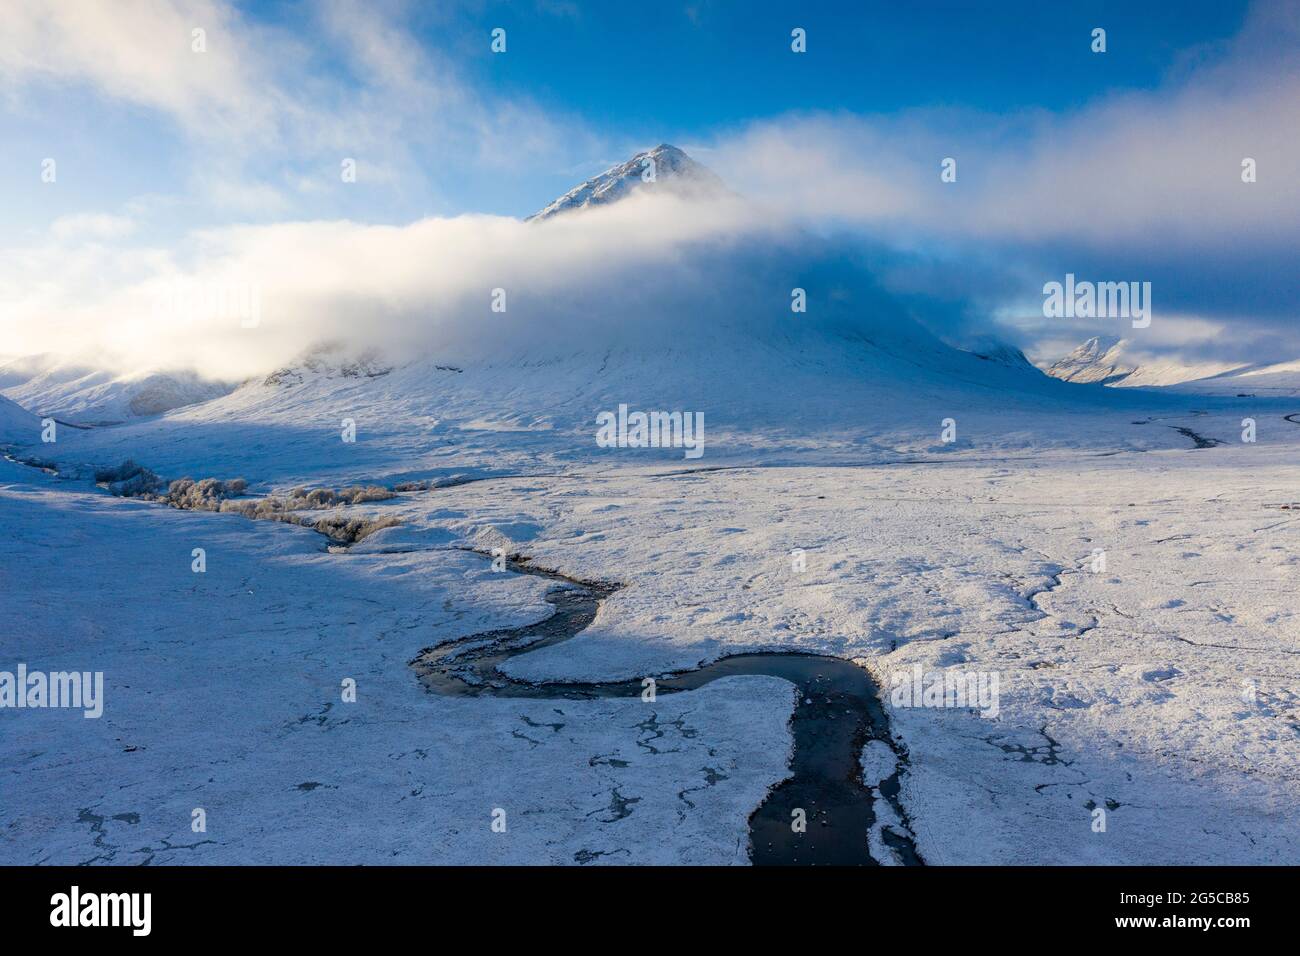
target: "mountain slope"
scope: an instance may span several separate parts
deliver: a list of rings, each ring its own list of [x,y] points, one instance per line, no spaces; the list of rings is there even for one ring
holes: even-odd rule
[[[131,457],[167,477],[240,477],[275,484],[333,480],[392,483],[425,478],[512,473],[563,472],[592,466],[649,468],[856,463],[1050,455],[1054,450],[1187,448],[1188,441],[1168,423],[1182,423],[1223,441],[1236,434],[1239,411],[1221,411],[1203,399],[1136,390],[1088,389],[953,350],[926,353],[818,333],[742,339],[727,331],[679,347],[594,349],[485,358],[420,358],[377,377],[310,376],[300,380],[254,381],[221,398],[139,423],[60,434],[59,460],[110,465]],[[597,440],[601,413],[617,414],[621,405],[629,411],[698,413],[703,416],[703,454],[691,459],[681,447],[602,447]],[[945,442],[942,433],[951,419],[956,441]]]
[[[166,477],[237,477],[272,484],[311,478],[395,482],[462,475],[564,471],[592,466],[673,467],[921,461],[952,457],[1040,456],[1064,449],[1139,450],[1189,447],[1174,421],[1223,441],[1237,432],[1243,405],[1143,390],[1085,388],[1041,374],[1015,349],[992,341],[965,351],[944,343],[916,321],[916,307],[883,291],[873,270],[849,244],[777,227],[673,246],[649,267],[640,258],[609,258],[536,294],[549,311],[529,314],[529,300],[487,320],[472,340],[379,358],[345,345],[318,349],[294,366],[251,380],[230,394],[145,421],[60,435],[59,460],[111,465],[130,457]],[[563,231],[598,227],[613,239],[638,221],[609,206],[640,188],[638,156],[548,205],[536,229],[543,238],[555,214],[585,208]],[[683,447],[610,447],[598,440],[598,420],[625,411],[703,416],[702,456],[688,458]],[[694,187],[717,178],[666,145],[658,150]],[[1095,368],[1118,344],[1094,340],[1077,365]],[[692,209],[680,196],[652,196],[679,218]],[[793,310],[791,290],[807,289],[807,311]]]
[[[233,385],[209,381],[187,371],[154,372],[138,375],[121,375],[81,363],[65,361],[47,353],[22,358],[0,366],[0,393],[37,413],[80,424],[110,424],[158,414],[177,408],[211,399],[230,391]]]
[[[26,445],[39,441],[40,422],[36,417],[11,400],[0,396],[0,443]]]
[[[1285,362],[1240,366],[1215,374],[1206,375],[1174,385],[1174,390],[1203,394],[1246,396],[1300,397],[1300,359]]]

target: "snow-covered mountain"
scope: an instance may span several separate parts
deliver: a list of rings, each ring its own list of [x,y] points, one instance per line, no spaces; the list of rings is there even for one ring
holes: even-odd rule
[[[875,274],[844,245],[761,230],[734,240],[680,245],[670,264],[633,272],[652,279],[631,290],[620,277],[590,296],[585,273],[550,294],[554,316],[576,319],[519,342],[512,309],[466,345],[429,346],[383,361],[350,342],[326,346],[213,400],[175,408],[156,418],[60,436],[59,455],[67,461],[112,464],[131,457],[162,475],[234,475],[272,483],[310,476],[393,482],[451,474],[550,471],[606,463],[682,466],[684,450],[676,447],[610,448],[597,442],[597,416],[618,411],[701,414],[705,423],[703,465],[891,461],[944,454],[1044,454],[1078,447],[1143,450],[1184,447],[1188,440],[1174,428],[1145,424],[1217,410],[1213,403],[1161,391],[1078,388],[1072,381],[1106,381],[1120,369],[1104,360],[1120,343],[1093,340],[1077,355],[1075,374],[1045,375],[1013,347],[991,340],[955,348],[922,327],[913,309],[881,290]],[[609,204],[640,189],[643,156],[658,154],[657,186],[675,181],[724,189],[715,176],[673,147],[660,146],[571,191],[535,217],[540,232],[559,211],[590,207],[583,217],[617,238]],[[790,289],[807,285],[808,311],[792,311]],[[1223,410],[1225,420],[1240,421],[1239,403]],[[626,302],[633,300],[638,319],[629,322]]]
[[[38,415],[49,415],[72,423],[97,425],[117,423],[137,418],[158,415],[176,408],[209,400],[229,392],[234,384],[209,381],[191,372],[178,370],[123,375],[45,353],[13,360],[0,367],[0,393]]]
[[[1114,384],[1129,375],[1135,369],[1122,363],[1121,355],[1126,342],[1120,338],[1096,336],[1089,339],[1077,347],[1066,356],[1045,369],[1046,374],[1065,381],[1089,383]]]
[[[688,194],[703,194],[725,190],[722,181],[710,170],[698,163],[677,147],[662,143],[653,149],[638,153],[626,162],[616,165],[575,187],[527,219],[531,221],[544,220],[564,212],[612,203],[635,191],[667,190]]]
[[[1117,337],[1092,337],[1043,371],[1050,376],[1074,383],[1092,383],[1121,388],[1160,387],[1188,393],[1248,397],[1254,395],[1291,396],[1300,394],[1300,361],[1274,363],[1192,362],[1171,358],[1135,362],[1127,357],[1128,341]]]

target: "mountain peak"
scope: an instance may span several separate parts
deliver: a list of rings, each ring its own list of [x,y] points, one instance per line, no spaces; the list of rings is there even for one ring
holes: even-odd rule
[[[695,193],[720,191],[723,187],[721,180],[710,170],[693,159],[682,150],[668,143],[662,143],[656,147],[639,152],[623,163],[615,165],[570,190],[530,217],[527,221],[544,220],[563,212],[612,203],[636,191],[658,189]]]
[[[1128,341],[1114,336],[1094,336],[1079,345],[1066,356],[1045,370],[1048,375],[1071,382],[1113,384],[1122,380],[1133,372],[1134,368],[1123,361],[1123,352]]]
[[[1128,343],[1121,338],[1114,336],[1093,336],[1076,348],[1071,354],[1081,356],[1101,357],[1116,349],[1120,349]]]

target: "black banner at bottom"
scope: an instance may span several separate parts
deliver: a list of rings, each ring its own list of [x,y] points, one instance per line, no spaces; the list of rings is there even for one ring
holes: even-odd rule
[[[587,945],[595,931],[644,933],[653,938],[705,920],[729,935],[859,931],[865,940],[936,940],[935,933],[992,933],[1052,932],[1064,940],[1153,936],[1185,941],[1194,935],[1226,944],[1256,930],[1285,931],[1294,921],[1288,886],[1296,871],[1285,868],[927,868],[904,869],[508,868],[218,868],[0,868],[0,912],[7,940],[76,935],[82,943],[98,939],[220,942],[282,938],[293,943],[371,941],[395,931],[415,931],[426,921],[476,934],[544,938],[559,945],[567,932],[577,945]]]

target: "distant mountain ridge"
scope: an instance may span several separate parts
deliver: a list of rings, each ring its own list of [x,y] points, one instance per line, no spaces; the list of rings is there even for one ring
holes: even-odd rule
[[[0,366],[0,393],[32,412],[82,424],[104,425],[162,414],[173,409],[213,399],[231,391],[236,384],[208,380],[195,373],[181,370],[155,371],[138,375],[123,375],[46,353],[19,358]]]
[[[1121,388],[1157,387],[1201,394],[1217,394],[1239,396],[1258,395],[1300,395],[1300,360],[1273,363],[1209,362],[1189,362],[1174,358],[1135,362],[1125,356],[1128,341],[1117,337],[1097,336],[1087,340],[1061,359],[1044,369],[1047,375],[1069,382],[1098,384]]]

